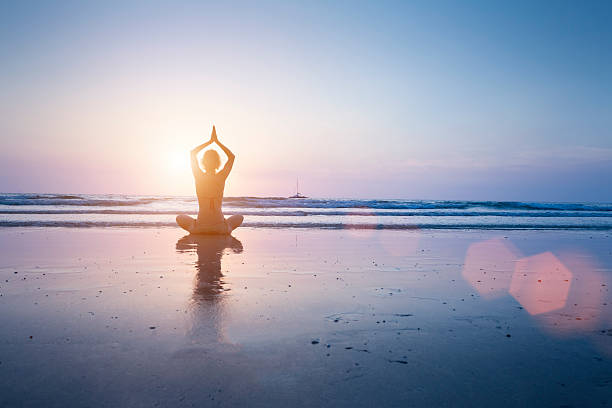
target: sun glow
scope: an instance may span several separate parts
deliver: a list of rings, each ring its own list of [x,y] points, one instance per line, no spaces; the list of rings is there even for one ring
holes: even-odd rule
[[[174,174],[179,174],[183,173],[189,169],[189,159],[188,155],[184,152],[172,151],[174,152],[168,152],[166,160],[166,164],[169,171]]]

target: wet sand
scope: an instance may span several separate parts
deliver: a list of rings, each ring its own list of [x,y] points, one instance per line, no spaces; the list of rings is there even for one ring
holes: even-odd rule
[[[238,229],[232,237],[187,237],[177,229],[65,229],[7,228],[0,231],[0,407],[131,406],[600,406],[612,405],[612,238],[609,232],[545,231],[386,231]]]

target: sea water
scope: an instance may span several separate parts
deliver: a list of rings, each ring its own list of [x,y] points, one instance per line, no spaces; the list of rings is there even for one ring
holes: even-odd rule
[[[223,211],[226,216],[241,214],[245,216],[244,227],[291,228],[368,229],[551,229],[612,230],[612,203],[581,203],[419,200],[381,199],[332,199],[320,198],[294,199],[278,197],[225,197],[223,203]],[[196,216],[198,208],[195,196],[147,196],[125,195],[53,194],[16,194],[2,193],[0,197],[0,226],[67,227],[176,227],[175,216],[182,213]]]

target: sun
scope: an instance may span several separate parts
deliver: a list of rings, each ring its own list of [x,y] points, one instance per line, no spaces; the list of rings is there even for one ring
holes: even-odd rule
[[[179,173],[183,173],[189,169],[189,159],[188,155],[183,152],[174,151],[172,152],[167,152],[166,163],[168,170],[175,174]]]

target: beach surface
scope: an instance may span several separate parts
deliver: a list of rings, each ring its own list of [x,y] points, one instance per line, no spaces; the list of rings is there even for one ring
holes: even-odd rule
[[[608,406],[612,404],[612,237],[611,231],[379,230],[241,228],[231,237],[189,237],[177,228],[14,228],[0,228],[0,407],[130,406],[488,406]]]

